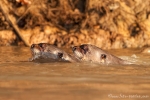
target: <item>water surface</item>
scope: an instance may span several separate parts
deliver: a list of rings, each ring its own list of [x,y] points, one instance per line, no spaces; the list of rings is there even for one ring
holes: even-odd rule
[[[42,63],[38,62],[28,62],[28,60],[31,56],[30,52],[29,47],[0,47],[0,100],[105,100],[115,100],[115,99],[119,100],[123,99],[124,100],[150,100],[150,54],[144,54],[140,53],[141,49],[133,49],[111,50],[108,51],[119,57],[138,63],[135,65],[111,65],[107,66],[89,63],[85,63],[79,64],[80,63],[57,62]]]

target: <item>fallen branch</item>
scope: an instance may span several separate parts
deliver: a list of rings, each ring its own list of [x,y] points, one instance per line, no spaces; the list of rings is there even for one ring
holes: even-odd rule
[[[12,20],[11,19],[9,13],[8,4],[7,6],[7,1],[5,0],[0,0],[0,8],[3,14],[8,22],[13,28],[15,31],[17,36],[24,42],[26,46],[31,46],[29,44],[25,39],[21,33],[17,25],[14,23],[17,23]],[[3,5],[2,6],[2,4],[3,4]]]

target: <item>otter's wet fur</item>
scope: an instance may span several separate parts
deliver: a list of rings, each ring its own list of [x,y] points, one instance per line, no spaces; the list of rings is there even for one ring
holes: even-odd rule
[[[55,60],[58,61],[58,60],[61,61],[76,62],[80,61],[79,60],[67,53],[61,49],[53,45],[45,43],[40,43],[38,44],[32,44],[31,47],[32,56],[33,56],[31,59],[31,61],[35,60],[39,58],[43,58],[52,59],[54,62]]]
[[[100,48],[90,44],[85,44],[78,46],[74,46],[73,49],[74,54],[76,57],[77,58],[84,62],[90,62],[88,61],[95,63],[104,64],[108,65],[109,64],[115,64],[113,65],[118,64],[132,64],[131,62],[124,60],[113,55],[101,49]]]

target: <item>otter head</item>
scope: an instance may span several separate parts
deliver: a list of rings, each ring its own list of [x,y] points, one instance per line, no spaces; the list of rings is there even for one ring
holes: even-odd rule
[[[33,54],[38,54],[44,51],[45,51],[47,44],[45,43],[41,43],[37,44],[32,44],[31,46],[31,50]]]
[[[46,52],[47,45],[49,44],[45,43],[40,43],[37,45],[42,49],[40,50],[44,52],[45,50]]]
[[[73,52],[77,58],[82,59],[83,59],[86,54],[87,54],[89,50],[87,45],[81,45],[79,46],[74,46],[72,49]]]
[[[47,43],[41,43],[38,45],[42,48],[43,52],[48,52],[57,56],[57,58],[61,58],[65,55],[59,50],[60,49],[52,45],[48,45]]]
[[[45,54],[51,58],[56,59],[63,59],[64,54],[63,53],[61,50],[58,50],[60,49],[52,45],[50,45],[46,43],[40,43],[38,44],[41,49],[42,53]]]
[[[31,61],[32,61],[40,57],[42,54],[43,48],[42,50],[41,46],[38,45],[40,44],[32,44],[30,48],[32,56],[33,57],[28,60]]]
[[[63,59],[64,53],[59,50],[60,49],[52,45],[50,45],[46,43],[40,43],[38,44],[32,44],[31,46],[31,50],[33,58],[32,57],[31,61],[40,57],[43,58],[58,59]]]
[[[36,55],[41,53],[42,49],[38,44],[32,44],[30,48],[31,50],[32,55]]]

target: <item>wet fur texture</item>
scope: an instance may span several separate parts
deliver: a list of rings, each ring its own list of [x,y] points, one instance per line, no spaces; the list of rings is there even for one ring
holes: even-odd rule
[[[73,50],[75,57],[81,60],[82,61],[84,61],[89,62],[89,61],[94,63],[105,64],[131,64],[130,62],[123,60],[103,50],[93,45],[89,44],[85,44],[78,46],[74,46],[72,50]]]
[[[61,49],[53,45],[45,43],[41,43],[37,44],[32,44],[31,47],[32,56],[33,56],[30,61],[32,61],[39,58],[46,58],[54,60],[58,61],[56,60],[62,61],[77,62],[78,62],[78,59],[77,59],[64,51]]]

